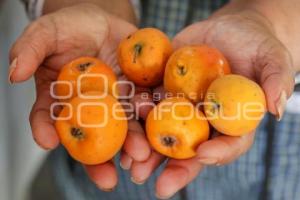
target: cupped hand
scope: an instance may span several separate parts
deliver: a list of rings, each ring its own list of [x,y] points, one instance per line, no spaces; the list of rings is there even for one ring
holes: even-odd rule
[[[117,65],[116,52],[119,41],[137,29],[135,26],[123,20],[108,14],[95,5],[89,4],[79,4],[75,6],[62,9],[54,13],[41,17],[29,25],[11,48],[10,57],[11,66],[9,72],[9,82],[16,83],[24,81],[34,75],[35,79],[37,96],[30,115],[30,122],[34,139],[39,145],[45,149],[53,149],[60,143],[54,125],[54,121],[50,116],[50,106],[55,101],[50,94],[50,86],[51,82],[55,81],[62,66],[68,62],[80,56],[91,56],[99,58],[112,67],[117,74],[120,75],[120,71]],[[113,162],[108,162],[103,164],[92,166],[86,166],[87,171],[91,179],[103,190],[109,190],[116,186],[117,182],[117,173]],[[129,125],[130,132],[140,133],[139,123],[134,122]],[[142,139],[141,146],[145,149],[149,149],[148,144]],[[144,154],[140,154],[140,158],[144,159],[148,158],[149,152]],[[126,87],[122,87],[120,93],[126,93]],[[143,144],[147,145],[144,148]]]
[[[186,45],[206,44],[219,49],[229,61],[233,73],[245,76],[259,83],[266,95],[268,111],[275,115],[279,119],[282,117],[287,99],[292,93],[294,85],[294,76],[295,72],[290,54],[287,49],[276,37],[271,24],[263,17],[257,13],[245,11],[234,15],[223,15],[215,16],[207,20],[190,25],[175,36],[173,40],[173,45],[177,48]],[[217,133],[213,133],[213,138],[199,145],[197,149],[197,155],[195,158],[184,160],[169,159],[165,168],[158,178],[156,185],[156,193],[159,198],[169,198],[179,190],[184,187],[198,175],[204,165],[221,165],[229,163],[235,160],[248,150],[251,146],[254,140],[255,132],[251,132],[241,137],[233,137],[227,136]],[[151,155],[147,161],[140,162],[135,160],[132,161],[131,170],[132,179],[139,183],[143,183],[160,164],[165,158],[152,150]],[[139,152],[137,149],[126,152]],[[130,153],[127,157],[133,157]]]

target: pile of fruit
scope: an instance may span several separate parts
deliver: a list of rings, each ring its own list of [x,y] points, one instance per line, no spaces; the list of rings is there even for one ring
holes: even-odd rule
[[[169,38],[159,30],[152,28],[144,28],[130,35],[121,42],[117,53],[119,65],[126,77],[136,85],[142,87],[153,88],[162,84],[164,88],[170,95],[166,98],[161,100],[150,112],[147,118],[145,128],[149,142],[154,149],[164,155],[178,159],[186,159],[195,156],[197,146],[208,139],[213,129],[220,133],[235,137],[252,132],[257,128],[266,110],[266,102],[264,93],[260,86],[253,81],[243,76],[231,74],[229,63],[219,50],[205,45],[185,46],[174,51]],[[55,92],[64,107],[56,121],[56,128],[62,143],[74,159],[86,164],[98,164],[110,160],[120,149],[125,141],[127,130],[127,121],[126,114],[121,104],[118,100],[119,92],[116,86],[117,78],[111,68],[98,59],[89,57],[82,57],[71,62],[63,67],[56,83]]]

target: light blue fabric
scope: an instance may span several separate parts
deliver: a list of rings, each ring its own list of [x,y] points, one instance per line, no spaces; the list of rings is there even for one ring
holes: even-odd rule
[[[175,195],[172,199],[185,199],[194,200],[198,199],[219,200],[256,200],[260,199],[267,200],[260,196],[265,184],[265,165],[267,141],[268,135],[266,131],[270,117],[268,114],[264,119],[257,131],[255,142],[250,150],[236,161],[228,165],[219,167],[209,167],[203,170],[201,174],[190,184],[182,191]],[[118,165],[119,181],[118,185],[114,192],[109,193],[98,190],[94,184],[89,181],[81,165],[74,163],[70,165],[67,161],[69,159],[67,154],[62,147],[51,154],[53,161],[53,167],[58,185],[67,200],[77,200],[85,199],[92,200],[96,199],[115,200],[125,199],[128,200],[146,200],[155,199],[154,190],[155,181],[164,166],[161,166],[149,180],[143,185],[135,185],[130,180],[130,175],[128,171],[121,170]],[[300,119],[299,115],[286,113],[282,121],[275,124],[275,128],[272,153],[267,156],[272,158],[272,164],[270,168],[270,175],[268,178],[269,185],[268,190],[268,199],[273,200],[297,200],[300,196],[300,170],[299,172],[300,138],[299,132],[300,124]],[[118,163],[118,157],[115,162]]]
[[[229,0],[160,0],[146,0],[141,2],[144,7],[142,14],[141,26],[144,27],[150,26],[159,28],[170,36],[173,36],[189,23],[197,21],[202,20],[208,17],[211,13],[213,11],[225,4]]]

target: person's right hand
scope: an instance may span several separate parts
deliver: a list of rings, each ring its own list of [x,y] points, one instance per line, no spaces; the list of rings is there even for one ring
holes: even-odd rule
[[[16,83],[27,80],[34,74],[35,78],[37,98],[30,115],[30,122],[34,139],[39,145],[45,149],[53,149],[60,143],[54,125],[54,121],[50,116],[50,106],[55,101],[50,94],[50,85],[52,81],[55,81],[62,66],[68,62],[80,56],[91,56],[100,58],[107,64],[112,66],[117,75],[120,75],[120,71],[117,65],[116,52],[120,40],[136,30],[135,26],[125,21],[111,15],[105,12],[97,6],[90,4],[78,4],[78,5],[62,9],[51,14],[42,17],[31,23],[17,40],[13,46],[10,53],[10,59],[11,65],[9,71],[9,82]],[[110,190],[116,186],[117,182],[117,174],[113,162],[108,162],[103,164],[92,166],[85,166],[90,177],[101,190]],[[139,143],[145,151],[140,152],[138,160],[146,160],[150,154],[148,145],[144,139]],[[133,131],[135,135],[142,130],[139,123],[132,120],[129,124],[129,136]],[[144,136],[140,133],[137,138]],[[147,144],[147,147],[142,146]]]

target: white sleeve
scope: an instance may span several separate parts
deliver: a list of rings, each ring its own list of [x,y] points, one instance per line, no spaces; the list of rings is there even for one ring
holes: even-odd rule
[[[141,4],[140,0],[130,0],[131,3],[134,9],[134,11],[138,21],[140,21],[141,17]]]
[[[27,3],[27,11],[28,15],[31,20],[35,20],[35,19],[40,17],[42,14],[44,3],[45,0],[28,0]]]

